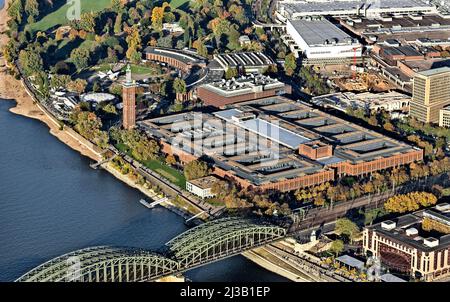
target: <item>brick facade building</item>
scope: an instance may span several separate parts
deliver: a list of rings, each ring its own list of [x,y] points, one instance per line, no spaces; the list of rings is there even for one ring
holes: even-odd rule
[[[394,271],[410,274],[412,276],[418,276],[426,281],[431,281],[450,276],[450,234],[441,234],[434,232],[432,238],[429,232],[423,230],[422,223],[423,219],[429,215],[434,215],[442,217],[450,224],[449,206],[447,204],[447,210],[443,211],[437,210],[439,206],[429,210],[420,211],[413,214],[405,215],[393,220],[385,221],[364,229],[363,234],[363,247],[365,252],[369,252],[381,260],[381,263]]]

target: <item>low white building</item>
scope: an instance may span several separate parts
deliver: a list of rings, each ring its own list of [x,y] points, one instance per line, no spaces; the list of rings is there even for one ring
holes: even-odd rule
[[[186,190],[191,193],[200,197],[203,199],[207,198],[211,198],[215,196],[211,191],[213,185],[219,181],[218,177],[212,176],[206,176],[208,177],[198,178],[200,179],[191,180],[186,182]]]
[[[309,17],[299,20],[288,20],[286,27],[287,37],[285,36],[285,42],[298,58],[302,53],[310,60],[316,60],[333,61],[337,62],[347,59],[358,58],[362,56],[362,45],[356,40],[340,29],[329,21],[321,17]]]
[[[180,23],[175,22],[173,23],[163,23],[163,29],[164,31],[168,31],[170,33],[184,33],[184,29],[178,24]]]

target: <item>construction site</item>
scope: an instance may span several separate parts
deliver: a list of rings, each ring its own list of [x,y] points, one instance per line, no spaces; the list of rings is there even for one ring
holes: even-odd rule
[[[386,92],[395,89],[396,87],[395,85],[389,82],[384,78],[378,74],[374,72],[363,72],[361,73],[357,73],[353,75],[346,77],[338,76],[340,77],[330,78],[333,82],[341,91],[358,92],[368,92],[366,91],[375,92]]]

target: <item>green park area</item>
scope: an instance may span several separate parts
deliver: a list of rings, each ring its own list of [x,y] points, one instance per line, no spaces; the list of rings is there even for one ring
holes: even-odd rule
[[[144,165],[170,181],[171,182],[183,189],[185,188],[186,184],[186,179],[185,177],[182,173],[175,169],[163,163],[159,160],[154,159],[156,160],[151,160],[144,162]]]
[[[75,8],[74,4],[70,4],[77,1],[72,1],[66,3],[58,8],[58,9],[50,12],[37,22],[29,25],[29,27],[32,32],[39,31],[45,31],[59,25],[64,25],[69,23],[68,14],[70,18],[72,12]],[[100,11],[111,5],[111,0],[79,0],[80,4],[80,9],[81,13],[90,12],[95,12]],[[55,6],[62,1],[55,1]]]
[[[56,26],[63,25],[67,24],[69,21],[68,14],[70,18],[72,12],[75,8],[74,4],[70,4],[73,2],[68,2],[61,6],[57,9],[50,12],[37,22],[34,23],[28,26],[32,32],[41,31],[45,31],[50,29]],[[81,13],[90,12],[95,12],[103,10],[111,5],[111,0],[80,0],[80,9]],[[180,7],[190,0],[170,0],[170,6],[175,9]]]

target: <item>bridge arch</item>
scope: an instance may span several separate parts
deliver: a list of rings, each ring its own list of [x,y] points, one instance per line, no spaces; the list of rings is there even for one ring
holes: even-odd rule
[[[152,280],[160,276],[170,275],[178,270],[178,263],[161,255],[148,251],[140,249],[102,246],[78,250],[55,258],[37,267],[16,280],[18,282],[136,282]]]
[[[282,238],[286,236],[286,229],[272,225],[258,223],[248,219],[228,218],[206,223],[190,230],[176,237],[166,244],[169,248],[172,258],[178,261],[181,269],[187,269],[238,254],[246,250],[269,243]]]
[[[40,265],[17,279],[16,282],[131,282],[150,281],[191,269],[195,267],[226,258],[285,237],[287,230],[284,228],[248,219],[234,218],[224,218],[205,223],[189,230],[174,238],[165,245],[167,251],[164,255],[147,250],[134,248],[101,246],[78,250],[55,258]]]

